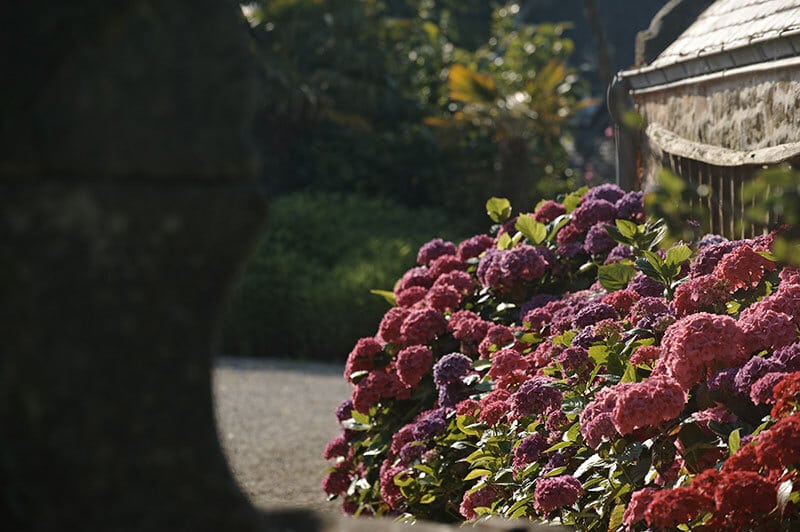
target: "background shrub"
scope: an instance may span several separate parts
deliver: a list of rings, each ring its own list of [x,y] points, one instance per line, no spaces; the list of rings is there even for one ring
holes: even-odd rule
[[[421,244],[436,236],[458,240],[464,237],[458,226],[438,211],[403,207],[389,200],[320,192],[312,193],[304,192],[276,198],[272,204],[268,228],[232,294],[223,323],[223,350],[226,354],[252,356],[290,356],[294,358],[340,361],[345,358],[356,338],[373,333],[388,305],[382,298],[370,293],[371,289],[391,289],[398,278],[415,263],[416,253]]]

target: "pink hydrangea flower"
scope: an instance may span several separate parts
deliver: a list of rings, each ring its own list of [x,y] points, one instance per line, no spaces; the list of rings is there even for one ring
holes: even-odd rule
[[[323,458],[327,460],[333,460],[339,458],[345,458],[348,456],[350,448],[346,439],[343,435],[339,435],[328,442],[323,452]]]
[[[645,519],[645,511],[652,500],[654,494],[659,491],[654,488],[646,487],[633,493],[630,501],[624,512],[622,520],[623,524],[630,527],[636,523]]]
[[[402,343],[401,325],[408,315],[409,309],[399,306],[390,308],[383,317],[379,325],[378,331],[378,335],[383,342],[397,344]]]
[[[505,325],[497,324],[491,326],[488,330],[484,338],[479,345],[479,352],[482,358],[489,358],[493,352],[503,348],[514,344],[516,339],[511,329]]]
[[[708,274],[691,279],[677,287],[675,291],[672,306],[677,316],[680,317],[699,312],[723,313],[725,309],[725,304],[731,297],[732,290],[728,281],[713,274]]]
[[[651,345],[649,346],[643,346],[638,348],[630,357],[630,362],[635,365],[644,364],[651,364],[661,357],[661,349],[657,346]]]
[[[662,360],[668,373],[687,391],[694,385],[702,381],[711,373],[723,367],[739,366],[747,359],[742,333],[734,319],[730,317],[705,313],[697,313],[680,319],[666,330],[662,342]]]
[[[421,267],[415,267],[406,272],[397,283],[394,290],[395,294],[413,286],[417,286],[430,289],[435,279],[427,268]]]
[[[488,374],[494,380],[497,387],[502,388],[509,388],[522,383],[527,379],[527,372],[529,365],[526,359],[518,352],[512,349],[501,349],[491,355],[492,364]]]
[[[352,478],[352,464],[346,461],[336,465],[334,470],[327,474],[322,481],[322,488],[324,492],[330,495],[340,495],[347,491],[350,485]]]
[[[762,350],[775,350],[796,342],[798,338],[797,325],[790,315],[762,307],[751,307],[744,310],[740,315],[738,324],[743,333],[744,343],[747,353],[757,353]]]
[[[382,352],[383,347],[375,338],[367,337],[358,340],[355,346],[348,356],[344,372],[344,376],[347,380],[352,382],[351,375],[357,371],[371,370],[375,368],[375,358]]]
[[[429,307],[441,312],[451,311],[458,309],[463,298],[462,294],[454,287],[446,285],[434,285],[425,296],[425,300]]]
[[[775,386],[786,378],[789,373],[783,372],[770,372],[758,379],[753,385],[750,390],[750,397],[754,404],[774,404],[775,400],[773,390]]]
[[[400,487],[396,485],[394,480],[397,475],[404,472],[405,468],[401,466],[394,466],[387,460],[382,464],[379,477],[380,481],[380,489],[382,498],[390,508],[395,509],[399,508],[405,500],[401,492]]]
[[[620,390],[628,387],[633,383],[620,383],[612,387],[603,388],[596,394],[594,399],[584,408],[579,417],[580,431],[587,445],[593,449],[597,449],[603,441],[609,441],[619,436],[613,421],[613,413]]]
[[[478,257],[482,253],[495,245],[495,239],[489,236],[484,234],[475,236],[463,241],[458,247],[457,256],[460,260],[465,261],[469,259]]]
[[[437,258],[430,263],[430,274],[434,280],[447,273],[454,271],[463,271],[466,267],[466,263],[454,255],[444,255]]]
[[[427,296],[428,289],[420,286],[412,286],[403,290],[395,292],[396,302],[399,307],[410,308],[417,306],[418,303],[424,301],[426,294]]]
[[[609,293],[602,298],[601,301],[612,306],[619,314],[623,316],[627,315],[631,308],[640,298],[639,294],[631,290],[624,289]]]
[[[775,270],[775,263],[757,253],[748,245],[742,245],[726,254],[714,267],[713,276],[727,280],[733,290],[754,288],[759,284],[766,271]]]
[[[470,294],[475,287],[475,283],[469,273],[457,270],[452,271],[444,274],[435,280],[433,287],[434,289],[439,286],[445,286],[454,288],[459,294],[464,295]]]
[[[678,416],[686,404],[687,396],[681,386],[671,378],[662,376],[656,376],[637,383],[633,383],[618,390],[615,404],[612,414],[612,421],[617,431],[623,435],[629,434],[640,428],[653,427],[664,421],[672,419]]]

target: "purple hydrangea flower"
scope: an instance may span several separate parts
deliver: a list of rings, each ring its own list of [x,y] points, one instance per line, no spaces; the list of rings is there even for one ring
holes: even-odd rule
[[[338,406],[336,410],[336,416],[338,421],[342,422],[352,417],[353,405],[352,399],[347,399]]]
[[[628,192],[616,202],[615,206],[617,210],[617,217],[623,219],[637,221],[644,219],[644,210],[643,193],[640,191],[631,191]]]
[[[586,349],[590,347],[596,342],[600,341],[604,338],[600,335],[596,335],[591,327],[587,327],[578,332],[571,342],[572,346],[579,347]]]
[[[472,360],[467,356],[460,353],[451,353],[442,357],[435,365],[433,371],[433,376],[435,384],[439,387],[459,382],[462,378],[468,374],[472,367]]]
[[[437,258],[446,255],[455,255],[457,251],[455,244],[444,240],[440,238],[435,238],[422,246],[418,252],[417,259],[417,263],[421,265],[426,265]]]
[[[708,246],[728,242],[728,239],[723,236],[714,234],[705,234],[697,243],[697,248],[699,249]]]
[[[583,488],[581,482],[576,478],[570,475],[562,475],[554,477],[543,477],[538,479],[534,492],[534,507],[544,515],[548,515],[556,509],[571,505],[575,503],[583,492]]]
[[[706,384],[711,392],[718,392],[727,395],[737,394],[736,377],[740,368],[728,368],[719,371],[710,376]]]
[[[616,215],[616,209],[615,204],[603,199],[598,199],[588,201],[584,200],[581,205],[572,212],[572,219],[571,223],[580,231],[584,231],[593,225],[603,222],[613,222]]]
[[[557,358],[557,361],[561,364],[565,371],[574,371],[586,366],[589,362],[588,349],[581,347],[569,347],[560,353]]]
[[[517,448],[514,449],[513,465],[514,469],[521,469],[530,464],[537,461],[542,457],[542,453],[550,446],[546,438],[541,433],[534,433],[522,440]]]
[[[467,397],[467,386],[458,380],[457,382],[437,386],[438,396],[438,406],[445,407],[451,408],[455,406],[460,402]]]
[[[535,309],[544,307],[548,302],[559,300],[558,296],[547,294],[536,294],[521,306],[520,311],[520,317],[522,320],[527,313]]]
[[[605,319],[617,319],[619,316],[615,308],[607,303],[595,302],[597,303],[591,303],[581,309],[575,316],[572,327],[579,328],[587,327]]]
[[[631,247],[623,244],[618,244],[608,254],[604,264],[610,264],[618,262],[625,259],[633,259],[633,252]]]
[[[781,371],[792,372],[800,371],[800,342],[796,342],[796,343],[777,349],[772,356],[771,359],[780,365]]]
[[[643,297],[658,297],[663,296],[664,289],[664,285],[657,281],[647,276],[642,273],[638,273],[628,284],[627,288],[634,291]]]
[[[440,408],[429,411],[426,415],[422,416],[415,422],[413,434],[416,440],[428,440],[445,432],[447,427],[446,412],[446,408]]]
[[[692,263],[690,269],[690,273],[692,278],[713,273],[715,267],[722,257],[742,244],[740,241],[726,241],[715,244],[711,244],[704,246],[698,250],[698,254]]]
[[[457,252],[457,258],[463,261],[477,257],[486,250],[494,246],[495,242],[493,238],[488,235],[483,234],[474,236],[462,242],[459,246]]]
[[[735,387],[738,392],[746,395],[750,395],[750,390],[754,383],[768,373],[779,372],[783,369],[779,363],[769,358],[753,357],[744,366],[740,368],[735,378]]]
[[[596,224],[591,227],[588,232],[584,244],[585,251],[593,255],[596,255],[607,251],[611,249],[615,246],[615,242],[606,229],[603,224]]]
[[[520,387],[511,397],[509,401],[511,406],[511,417],[518,419],[527,415],[544,413],[552,409],[559,408],[562,400],[562,395],[559,390],[548,385],[552,382],[552,379],[545,377],[537,376],[523,383]]]
[[[625,191],[615,184],[611,183],[606,183],[594,187],[587,191],[582,200],[583,203],[596,200],[605,200],[611,203],[615,203],[625,196]]]

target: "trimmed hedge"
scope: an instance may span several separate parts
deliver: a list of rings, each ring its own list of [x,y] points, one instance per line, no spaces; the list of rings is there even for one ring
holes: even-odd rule
[[[227,354],[247,356],[272,356],[322,360],[343,361],[355,340],[374,331],[387,307],[386,301],[370,292],[371,288],[390,290],[400,275],[414,264],[417,249],[434,235],[458,236],[453,222],[436,210],[413,210],[385,200],[333,193],[305,192],[280,197],[273,202],[266,232],[233,292],[223,322],[222,350]]]

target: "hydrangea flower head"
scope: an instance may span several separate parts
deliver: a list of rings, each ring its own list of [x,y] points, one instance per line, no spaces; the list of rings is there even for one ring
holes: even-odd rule
[[[544,223],[548,223],[554,220],[558,217],[566,213],[565,207],[561,204],[552,200],[546,200],[540,204],[534,213],[534,219],[539,222]]]
[[[417,386],[424,376],[431,368],[433,361],[433,353],[428,347],[420,345],[406,347],[398,353],[395,362],[397,374],[401,381],[407,386],[413,388]]]
[[[611,183],[605,183],[594,187],[590,188],[582,198],[582,203],[585,203],[597,200],[605,200],[611,203],[615,203],[625,196],[625,191],[615,184]]]
[[[723,256],[714,268],[713,275],[727,281],[733,290],[756,288],[766,272],[775,269],[775,263],[757,253],[748,245],[741,245]]]
[[[457,251],[455,244],[444,240],[440,238],[436,238],[424,244],[419,250],[417,257],[417,263],[421,265],[427,265],[434,260],[445,255],[455,255]]]
[[[438,336],[444,334],[447,328],[447,321],[442,313],[433,309],[419,309],[411,311],[403,322],[401,329],[401,334],[404,340],[407,345],[426,344]]]
[[[656,426],[663,421],[673,419],[679,415],[686,404],[687,396],[680,384],[668,377],[662,376],[651,377],[643,381],[620,387],[612,414],[612,420],[617,431],[623,435],[629,434],[640,428]]]
[[[491,485],[487,485],[472,492],[466,492],[459,507],[459,511],[464,518],[469,519],[474,519],[479,516],[475,511],[476,508],[485,507],[491,507],[496,497],[496,491]]]
[[[559,408],[562,400],[562,393],[557,389],[548,385],[553,381],[549,377],[538,376],[532,378],[521,385],[519,389],[511,396],[510,401],[511,409],[510,416],[515,419],[519,419],[525,416],[533,414],[543,414],[552,409]]]
[[[496,244],[493,238],[484,234],[480,234],[463,241],[458,247],[457,253],[456,255],[459,260],[464,261],[477,257],[482,253]]]
[[[540,477],[536,484],[534,492],[534,508],[546,516],[557,509],[574,504],[583,492],[583,487],[578,479],[570,475],[562,475],[551,477]]]
[[[640,191],[629,191],[622,197],[617,200],[615,204],[617,211],[617,217],[623,219],[640,222],[645,218],[644,207],[644,194]]]
[[[591,255],[598,255],[610,250],[615,247],[616,243],[610,235],[602,223],[593,225],[589,230],[584,242],[584,250]]]
[[[615,204],[604,199],[584,199],[579,206],[572,213],[571,225],[580,232],[585,231],[595,224],[602,223],[612,223],[616,215],[616,209]],[[563,232],[569,225],[562,229]]]

